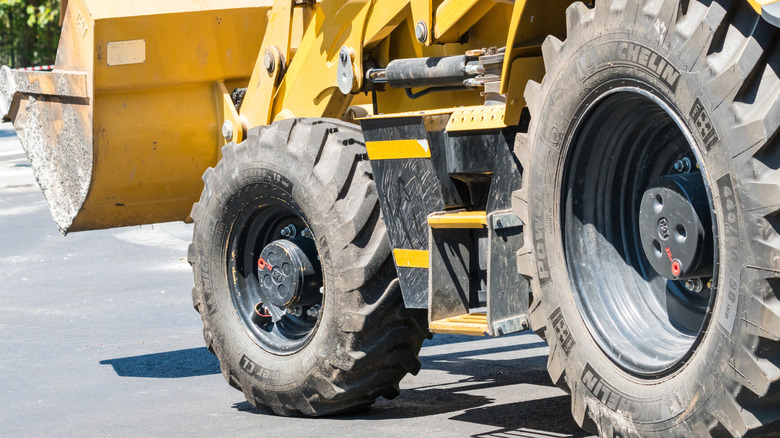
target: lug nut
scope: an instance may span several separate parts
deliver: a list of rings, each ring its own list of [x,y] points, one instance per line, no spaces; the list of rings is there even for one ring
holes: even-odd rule
[[[313,236],[312,232],[307,228],[301,231],[301,236],[305,238],[312,238]]]
[[[687,157],[685,157],[675,162],[674,166],[674,170],[678,172],[679,173],[688,173],[691,171],[692,165],[690,159]]]
[[[318,317],[321,309],[321,306],[317,304],[314,305],[307,310],[307,314],[309,317],[316,318]]]
[[[700,279],[696,278],[692,279],[690,279],[686,280],[685,285],[685,286],[688,290],[692,292],[697,293],[701,292],[703,289],[703,283]]]
[[[286,311],[287,313],[292,315],[295,316],[299,317],[301,316],[303,312],[301,307],[299,306],[295,306],[297,307],[287,308]]]
[[[289,225],[282,229],[280,234],[284,237],[286,237],[291,238],[296,236],[297,232],[296,228],[293,224],[289,224]]]

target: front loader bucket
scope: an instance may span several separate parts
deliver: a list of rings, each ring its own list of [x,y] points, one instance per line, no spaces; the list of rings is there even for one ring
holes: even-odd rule
[[[219,132],[227,114],[236,114],[227,92],[247,85],[258,54],[272,1],[242,0],[170,0],[161,2],[104,0],[70,0],[64,20],[54,72],[22,72],[3,67],[0,71],[0,117],[12,121],[61,233],[186,219],[202,188],[201,176],[207,167],[216,165],[223,140]]]

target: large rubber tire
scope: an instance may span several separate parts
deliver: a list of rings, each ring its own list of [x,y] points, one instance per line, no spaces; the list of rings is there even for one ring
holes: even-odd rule
[[[572,394],[572,412],[579,425],[601,436],[618,437],[739,436],[775,433],[780,415],[780,169],[780,54],[776,29],[761,19],[746,1],[600,0],[593,9],[576,2],[567,11],[567,41],[550,37],[542,44],[546,74],[541,84],[529,82],[525,95],[532,117],[528,133],[518,135],[515,152],[526,170],[514,210],[526,224],[527,245],[518,255],[519,271],[532,279],[531,326],[550,343],[548,370],[553,381]],[[637,346],[662,353],[653,343],[655,333],[642,328],[649,325],[670,326],[649,311],[645,316],[618,306],[599,306],[599,312],[583,312],[583,301],[609,298],[621,303],[652,275],[636,270],[632,280],[623,282],[624,266],[643,266],[640,253],[627,238],[594,222],[581,242],[572,242],[568,219],[569,201],[591,211],[634,207],[614,204],[606,187],[615,187],[614,193],[625,193],[632,183],[631,176],[647,172],[622,144],[641,144],[640,137],[652,134],[662,112],[643,112],[653,106],[642,102],[661,102],[668,108],[666,129],[683,133],[702,170],[717,240],[712,271],[715,281],[697,334],[681,335],[689,349],[661,366],[628,357]],[[573,152],[588,118],[597,112],[619,87],[622,93],[636,93],[635,106],[628,101],[593,131],[627,155],[605,155],[605,144],[597,142]],[[591,161],[597,156],[603,165],[571,185],[563,175],[580,175],[566,166],[574,160]],[[620,356],[621,345],[604,341],[618,338],[620,331],[609,327],[634,328],[648,337],[626,340],[626,356]],[[585,199],[570,199],[569,193],[603,194]],[[572,247],[583,248],[579,258],[570,256]],[[610,180],[604,175],[622,175],[626,180]],[[583,284],[583,271],[591,283]],[[663,148],[663,139],[654,140]]]
[[[361,134],[356,126],[332,120],[316,119],[292,119],[251,130],[243,143],[224,146],[222,161],[204,174],[205,189],[191,214],[195,222],[193,242],[190,246],[189,257],[194,276],[193,303],[203,320],[205,345],[219,358],[223,375],[231,385],[241,390],[252,405],[269,408],[279,415],[323,415],[360,409],[372,404],[377,397],[394,398],[399,392],[399,381],[408,373],[416,374],[421,367],[417,355],[427,331],[405,310],[378,204],[377,195]],[[316,239],[316,245],[323,271],[322,312],[304,345],[293,345],[288,352],[275,350],[252,334],[233,297],[248,292],[227,283],[232,274],[225,271],[235,253],[228,253],[237,219],[241,214],[279,200],[308,224]],[[255,251],[255,265],[259,251],[248,247],[247,251]]]

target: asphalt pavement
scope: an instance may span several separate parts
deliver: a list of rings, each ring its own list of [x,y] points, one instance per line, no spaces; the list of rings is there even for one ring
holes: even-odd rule
[[[277,437],[405,437],[423,435],[430,437],[584,437],[570,416],[570,397],[552,384],[546,372],[547,345],[532,332],[492,339],[438,335],[424,345],[421,355],[423,371],[402,381],[402,395],[392,400],[379,399],[372,408],[356,415],[316,418],[284,418],[252,408],[239,392],[229,387],[220,373],[218,361],[203,347],[200,318],[191,306],[192,273],[185,257],[193,227],[180,222],[60,235],[10,124],[0,124],[0,437],[175,437],[192,436]]]

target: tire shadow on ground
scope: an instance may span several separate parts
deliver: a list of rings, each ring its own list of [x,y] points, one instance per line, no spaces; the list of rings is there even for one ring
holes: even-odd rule
[[[221,374],[220,368],[218,359],[204,347],[118,358],[100,361],[101,365],[111,365],[118,376],[125,377],[160,378],[181,378]]]

